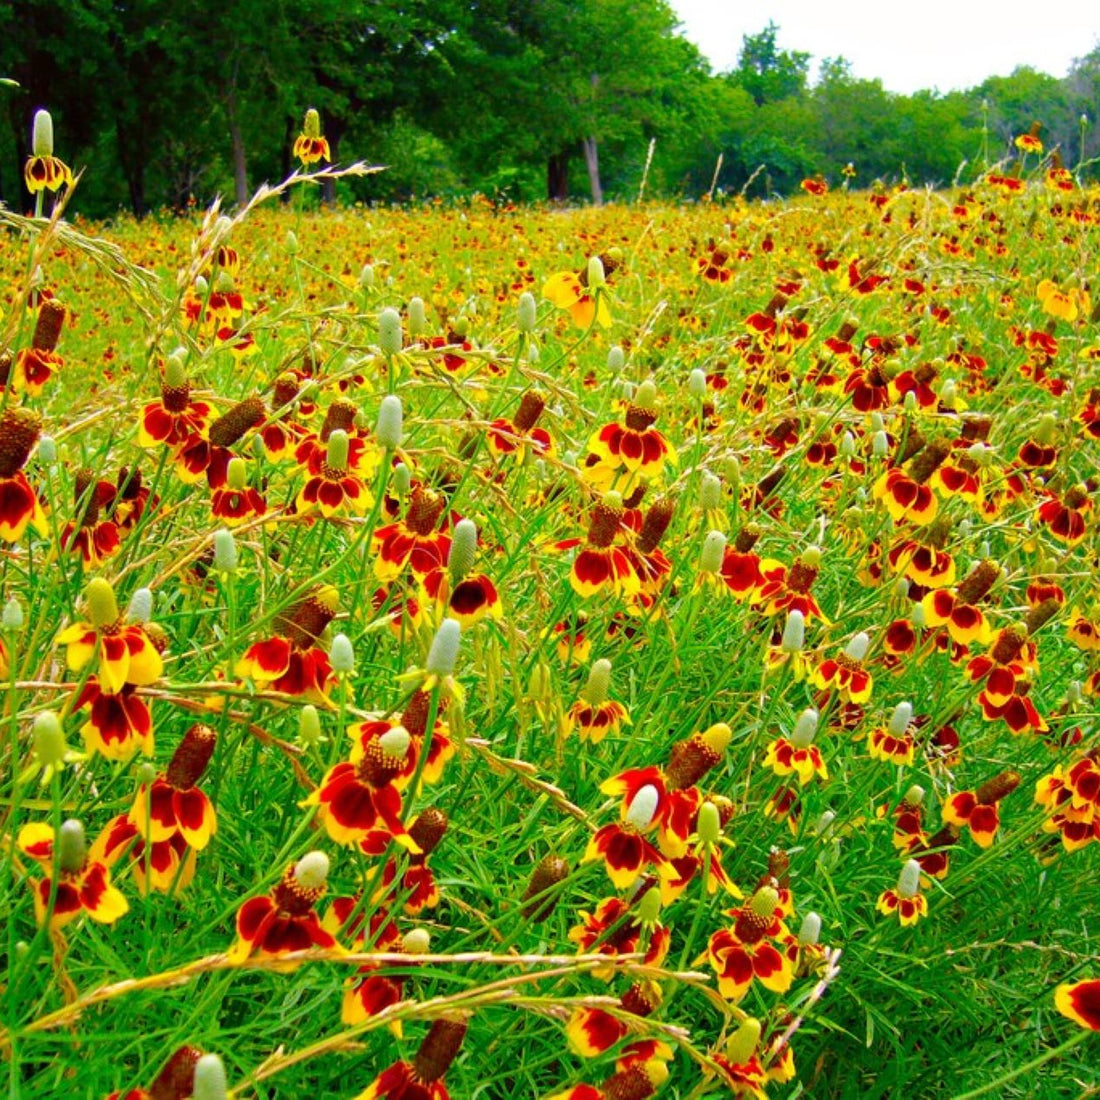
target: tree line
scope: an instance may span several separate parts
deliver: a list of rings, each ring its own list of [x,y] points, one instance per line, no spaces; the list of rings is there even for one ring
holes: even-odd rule
[[[0,200],[19,210],[31,206],[21,180],[34,109],[47,106],[54,115],[59,154],[75,167],[87,167],[75,208],[90,216],[204,204],[220,193],[242,202],[260,181],[286,177],[294,166],[291,151],[306,107],[318,108],[334,162],[361,160],[389,166],[383,174],[326,184],[325,200],[394,201],[479,192],[497,201],[634,198],[645,180],[646,194],[699,196],[708,192],[789,193],[817,173],[838,185],[850,163],[856,187],[878,180],[946,184],[1013,154],[1013,138],[1040,121],[1042,140],[1071,168],[1086,167],[1100,152],[1100,45],[1059,78],[1024,67],[963,92],[893,94],[877,80],[857,79],[843,58],[825,59],[811,82],[809,54],[779,48],[774,24],[744,38],[737,66],[719,74],[678,31],[677,16],[665,0],[249,0],[0,0],[0,75],[18,83],[0,86]]]

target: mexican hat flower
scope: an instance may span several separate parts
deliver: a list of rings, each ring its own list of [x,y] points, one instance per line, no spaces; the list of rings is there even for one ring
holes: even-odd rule
[[[1058,986],[1055,993],[1055,1005],[1060,1013],[1088,1030],[1100,1031],[1100,979],[1087,979],[1073,983],[1066,983]]]
[[[20,542],[29,525],[42,536],[46,533],[46,516],[35,491],[22,471],[39,439],[41,422],[39,416],[30,410],[9,405],[0,416],[0,539],[10,543]]]
[[[193,398],[191,386],[184,369],[182,356],[172,355],[167,360],[160,399],[144,405],[140,415],[138,427],[138,441],[140,446],[148,448],[161,445],[175,449],[195,437],[203,437],[213,417],[211,406],[207,402]]]
[[[1000,823],[998,803],[1019,785],[1021,778],[1018,772],[1007,770],[980,785],[975,791],[965,790],[956,793],[945,802],[943,810],[944,821],[961,828],[966,827],[977,844],[985,849],[991,846]]]
[[[309,108],[305,115],[302,132],[296,138],[293,148],[293,155],[301,161],[302,165],[307,167],[323,160],[331,161],[331,154],[329,144],[321,134],[319,113],[315,108]]]
[[[24,166],[24,182],[29,192],[34,195],[44,191],[57,191],[63,187],[72,187],[74,180],[71,170],[64,162],[54,155],[54,139],[52,118],[48,111],[40,109],[34,114],[32,134],[32,152]]]
[[[114,923],[130,909],[124,897],[111,883],[110,872],[106,864],[88,853],[83,826],[77,819],[64,822],[56,839],[52,827],[46,824],[32,823],[25,825],[18,834],[17,843],[22,852],[40,864],[47,871],[43,879],[31,880],[36,917],[40,924],[45,923],[48,912],[51,929],[60,928],[84,913],[99,923]],[[53,871],[55,842],[57,844],[59,877],[55,887],[50,877]],[[54,898],[53,910],[49,910],[51,894]]]
[[[542,293],[555,307],[568,311],[576,327],[586,329],[598,322],[603,328],[610,326],[612,319],[608,301],[609,294],[605,284],[606,276],[612,273],[619,265],[609,257],[591,257],[587,267],[579,273],[569,272],[560,272],[550,275],[544,284]]]
[[[913,925],[928,912],[927,900],[920,891],[921,867],[916,859],[910,859],[902,868],[896,889],[886,889],[879,897],[876,904],[877,910],[885,916],[896,915],[903,927]]]
[[[38,396],[52,376],[60,370],[64,362],[56,350],[63,324],[66,317],[66,308],[57,300],[49,297],[40,305],[30,347],[19,352],[16,361],[12,382],[13,389],[31,396]]]
[[[772,886],[763,886],[743,905],[728,912],[735,919],[732,925],[712,934],[708,941],[707,958],[717,977],[719,994],[735,1004],[743,999],[755,980],[774,992],[783,993],[789,989],[794,979],[793,967],[787,955],[775,943],[787,934],[780,916],[778,891]]]
[[[420,1046],[412,1062],[398,1061],[382,1072],[366,1090],[357,1095],[356,1100],[449,1100],[450,1095],[444,1081],[445,1074],[459,1053],[467,1030],[466,1016],[442,1016],[435,1020]]]

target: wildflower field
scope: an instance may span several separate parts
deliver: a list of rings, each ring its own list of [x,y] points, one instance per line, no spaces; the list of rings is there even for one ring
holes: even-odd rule
[[[1022,175],[988,175],[952,192],[832,189],[814,179],[791,201],[616,205],[579,210],[517,209],[478,201],[399,209],[319,209],[302,178],[234,213],[96,224],[0,211],[0,528],[3,588],[3,1068],[12,1097],[503,1097],[1083,1097],[1100,1089],[1100,729],[1100,598],[1095,498],[1100,490],[1100,314],[1095,303],[1100,196],[1033,151]]]

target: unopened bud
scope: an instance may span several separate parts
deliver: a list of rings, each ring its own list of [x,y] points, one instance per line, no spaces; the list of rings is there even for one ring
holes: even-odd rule
[[[652,823],[659,804],[660,796],[658,790],[653,784],[646,784],[638,790],[627,808],[624,820],[638,830],[646,830]]]
[[[332,639],[329,656],[331,668],[337,674],[353,672],[354,667],[354,651],[350,640],[344,633],[336,633]]]
[[[869,636],[864,632],[859,632],[850,640],[843,653],[849,658],[855,661],[862,662],[866,656],[870,642]]]
[[[417,296],[409,300],[408,307],[408,328],[410,337],[415,338],[427,331],[427,322],[425,304],[422,298]]]
[[[22,606],[17,597],[11,596],[4,605],[1,621],[3,630],[9,633],[14,633],[20,631],[24,624],[24,616]]]
[[[638,907],[638,920],[644,926],[651,926],[656,923],[660,913],[661,905],[660,890],[656,887],[651,887],[640,899]]]
[[[689,396],[694,400],[701,401],[705,398],[707,390],[705,373],[700,368],[695,368],[690,373],[687,386]]]
[[[467,517],[455,524],[452,534],[452,540],[448,558],[448,567],[452,584],[456,585],[464,579],[472,569],[476,555],[477,537],[476,524]]]
[[[701,478],[699,495],[700,507],[705,511],[710,511],[719,508],[721,503],[721,482],[719,478],[708,471],[704,471]]]
[[[876,431],[872,437],[872,454],[877,458],[885,457],[888,453],[889,449],[889,440],[886,431]]]
[[[305,112],[303,127],[303,132],[306,137],[315,139],[320,137],[321,133],[319,112],[314,108],[310,108]]]
[[[654,382],[651,378],[647,378],[638,386],[633,399],[635,405],[644,410],[654,410],[656,407],[656,387]]]
[[[325,885],[330,869],[330,859],[324,852],[314,850],[303,856],[295,865],[293,875],[297,884],[306,890],[315,890]]]
[[[803,917],[798,935],[799,943],[804,946],[812,946],[817,944],[819,940],[822,924],[820,916],[814,912],[809,912]]]
[[[896,737],[900,737],[905,734],[911,722],[913,715],[912,705],[906,700],[897,704],[891,716],[888,726],[890,734]]]
[[[737,1029],[727,1040],[725,1054],[731,1064],[735,1066],[746,1066],[755,1055],[759,1045],[761,1034],[761,1026],[760,1021],[752,1017],[746,1017],[740,1024]]]
[[[517,306],[517,327],[520,332],[527,333],[534,331],[537,319],[537,303],[535,297],[529,292],[525,292],[520,296]]]
[[[699,567],[701,572],[712,575],[717,573],[721,568],[726,547],[726,537],[721,531],[712,530],[707,535],[702,548]]]
[[[426,664],[427,674],[442,677],[449,677],[453,673],[458,653],[461,637],[461,629],[458,621],[447,617],[439,627],[431,644]]]
[[[63,762],[68,750],[58,715],[52,711],[46,711],[36,716],[33,726],[33,736],[34,752],[37,762],[44,767],[59,767]]]
[[[910,390],[905,393],[903,400],[903,408],[906,413],[915,413],[918,407],[917,397],[915,391]]]
[[[44,466],[51,467],[57,463],[58,457],[56,442],[53,437],[45,434],[39,438],[37,446],[37,453],[38,459]]]
[[[146,623],[152,618],[153,595],[150,589],[145,586],[136,590],[131,598],[127,613],[127,617],[131,622]]]
[[[306,747],[317,745],[321,738],[321,727],[318,709],[312,704],[306,704],[299,712],[299,738]]]
[[[920,784],[913,784],[908,789],[903,796],[902,801],[905,804],[914,807],[920,806],[923,802],[926,794],[925,790]]]
[[[920,632],[926,628],[927,616],[923,604],[917,603],[913,605],[910,615],[910,621],[915,631]]]
[[[823,553],[821,547],[815,544],[810,544],[797,559],[804,565],[810,568],[817,568],[820,564]]]
[[[402,438],[403,420],[403,413],[401,399],[396,395],[392,394],[383,397],[380,407],[375,432],[375,437],[379,445],[388,450],[394,450],[400,446]]]
[[[247,486],[247,467],[245,461],[239,457],[233,457],[228,461],[226,472],[226,481],[229,488],[236,492],[242,492]]]
[[[379,347],[385,355],[395,355],[400,353],[403,347],[402,324],[400,314],[390,306],[380,312],[378,320],[379,328]]]
[[[349,439],[347,432],[342,429],[335,429],[330,433],[327,443],[326,463],[334,471],[345,471],[348,465]]]
[[[791,743],[800,748],[807,748],[812,744],[817,732],[819,719],[818,712],[812,708],[807,708],[802,712],[797,721],[791,736]]]
[[[604,285],[606,281],[605,269],[602,261],[599,256],[593,256],[589,258],[587,266],[587,282],[588,288],[594,290]]]
[[[791,609],[787,615],[781,641],[781,648],[784,652],[791,653],[799,652],[804,648],[805,634],[805,621],[803,613],[797,609]]]
[[[606,700],[608,692],[612,667],[611,662],[605,659],[598,659],[591,667],[587,683],[582,693],[584,699],[591,707],[598,707]]]
[[[760,917],[769,917],[773,916],[780,900],[778,891],[771,885],[766,885],[759,888],[749,900],[748,907],[754,914]]]
[[[205,299],[211,289],[208,281],[205,276],[200,275],[195,278],[193,286],[196,296],[201,299]]]
[[[361,269],[358,281],[361,289],[372,289],[375,284],[375,271],[372,265],[366,264]]]
[[[870,422],[870,431],[877,432],[885,431],[885,420],[880,412],[875,411],[871,413]]]
[[[297,237],[293,230],[287,230],[284,241],[284,246],[288,255],[297,255],[300,251],[300,245]]]
[[[226,1100],[228,1093],[225,1069],[221,1058],[216,1054],[206,1054],[199,1059],[195,1066],[192,1096],[194,1100]]]
[[[623,348],[618,345],[614,345],[609,348],[607,356],[607,367],[609,372],[616,375],[621,372],[625,364],[625,354]]]
[[[899,599],[904,599],[908,597],[910,592],[910,582],[908,578],[904,577],[897,577],[893,585],[893,595]]]
[[[835,812],[830,810],[825,810],[819,816],[814,826],[813,830],[816,835],[821,836],[828,832],[836,818]]]
[[[403,463],[398,463],[394,468],[391,476],[394,490],[400,495],[405,495],[410,491],[412,477],[410,468]]]
[[[412,955],[423,955],[428,953],[431,945],[430,932],[426,929],[420,928],[413,928],[402,936],[402,950],[406,953]]]
[[[233,532],[223,528],[216,531],[213,538],[214,550],[214,567],[217,571],[225,573],[236,572],[238,560],[237,549]]]
[[[845,431],[842,436],[838,449],[840,456],[849,459],[855,456],[856,452],[856,443],[855,438],[850,431]]]

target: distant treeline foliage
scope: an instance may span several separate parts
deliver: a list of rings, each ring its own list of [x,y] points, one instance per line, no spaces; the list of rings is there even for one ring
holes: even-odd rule
[[[20,86],[0,86],[0,199],[20,211],[31,207],[21,177],[34,109],[48,106],[55,119],[58,153],[75,168],[87,167],[74,208],[87,216],[203,204],[219,193],[242,201],[258,183],[285,177],[294,168],[291,152],[306,107],[318,107],[334,161],[386,164],[389,171],[345,184],[327,200],[390,201],[478,192],[503,200],[634,198],[655,138],[645,193],[696,197],[712,189],[791,192],[804,177],[821,174],[835,186],[850,161],[856,187],[878,179],[945,184],[1014,154],[1012,139],[1039,121],[1043,143],[1073,169],[1100,152],[1100,45],[1059,78],[1023,67],[964,92],[892,94],[877,80],[857,80],[844,58],[825,59],[811,85],[808,54],[780,49],[774,24],[744,39],[737,68],[719,75],[678,31],[677,15],[661,0],[218,0],[0,0],[0,73]]]

